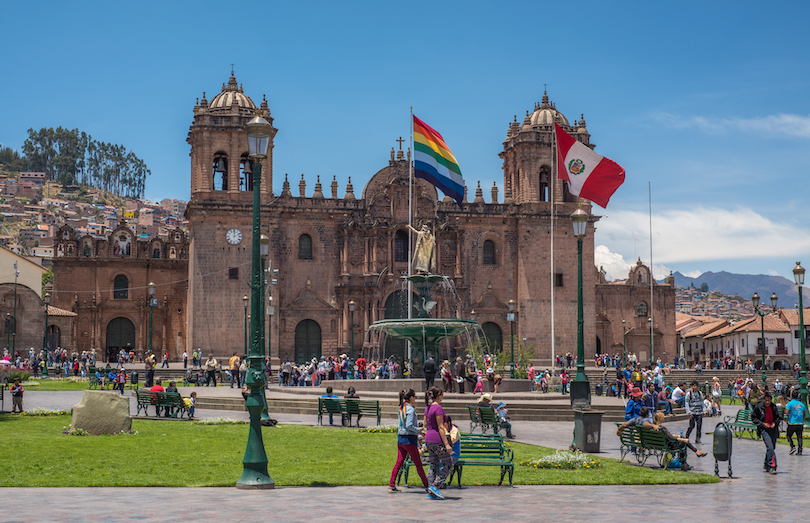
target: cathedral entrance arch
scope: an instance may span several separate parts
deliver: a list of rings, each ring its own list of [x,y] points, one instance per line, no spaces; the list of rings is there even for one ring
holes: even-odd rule
[[[117,361],[118,354],[121,349],[125,349],[127,352],[131,351],[135,343],[135,327],[132,321],[124,317],[118,317],[110,321],[107,326],[106,333],[106,356],[108,362]]]
[[[319,325],[315,320],[307,319],[298,323],[295,330],[295,336],[294,361],[298,363],[308,362],[314,358],[319,361],[322,352],[321,339],[321,329]]]

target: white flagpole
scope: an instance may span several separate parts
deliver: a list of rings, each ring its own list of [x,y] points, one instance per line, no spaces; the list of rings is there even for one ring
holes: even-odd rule
[[[411,156],[409,160],[409,194],[408,223],[412,228],[412,208],[413,176],[413,159],[414,153],[413,130],[413,111],[411,105],[410,110],[410,140]],[[409,228],[408,233],[408,277],[412,276],[412,232]],[[407,293],[408,291],[408,319],[412,318],[413,299],[412,286],[412,282],[408,279]],[[413,378],[412,352],[412,348],[410,340],[408,340],[408,362],[409,378]]]
[[[652,224],[651,201],[651,184],[648,180],[649,219],[650,225],[650,321],[650,363],[653,364],[654,344],[653,334],[654,324],[653,290],[654,275],[653,274],[653,247]]]
[[[552,375],[554,374],[556,361],[555,358],[555,332],[554,309],[554,288],[555,284],[554,261],[554,216],[555,212],[554,189],[556,182],[557,175],[556,168],[556,131],[552,122],[552,171],[549,177],[549,194],[551,214],[551,242],[550,246],[551,256],[550,270],[551,304],[551,363]]]

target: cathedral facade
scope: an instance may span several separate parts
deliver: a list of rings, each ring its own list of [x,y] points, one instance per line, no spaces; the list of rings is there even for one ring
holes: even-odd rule
[[[440,199],[435,186],[414,178],[413,226],[429,225],[436,235],[437,273],[451,277],[454,289],[439,300],[433,316],[469,319],[473,310],[491,345],[508,346],[511,326],[515,339],[544,361],[551,356],[552,284],[554,289],[555,352],[575,352],[577,325],[577,249],[570,218],[579,203],[590,213],[590,203],[569,194],[552,169],[552,138],[554,121],[587,146],[590,138],[583,120],[571,124],[544,95],[522,123],[510,122],[502,154],[504,164],[504,199],[499,201],[498,188],[492,186],[488,203],[480,186],[460,207],[448,198]],[[371,177],[358,196],[350,180],[341,196],[334,176],[325,192],[320,178],[309,192],[305,178],[291,181],[285,176],[280,194],[273,194],[272,138],[267,159],[262,161],[262,230],[270,239],[269,263],[278,272],[278,285],[268,287],[273,305],[266,332],[273,362],[288,358],[298,362],[323,355],[358,354],[404,356],[402,344],[390,343],[379,349],[365,333],[374,320],[407,317],[407,293],[400,279],[408,267],[408,232],[409,151],[390,151],[389,163]],[[253,171],[243,127],[257,108],[232,76],[209,104],[205,96],[196,104],[188,138],[191,149],[191,198],[186,212],[190,230],[188,313],[188,347],[223,355],[243,351],[245,311],[242,298],[249,293],[252,225]],[[594,225],[599,217],[591,216],[584,242],[584,297],[586,350],[592,355],[595,349],[595,292],[598,274],[592,263]],[[441,358],[462,351],[459,339],[443,344]],[[508,301],[517,303],[514,324],[507,322]],[[266,100],[258,108],[270,124],[274,124]],[[554,275],[551,270],[551,231],[554,227]]]

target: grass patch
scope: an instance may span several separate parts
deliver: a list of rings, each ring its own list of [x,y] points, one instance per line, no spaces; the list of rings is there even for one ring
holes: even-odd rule
[[[1,432],[14,437],[0,439],[0,487],[47,486],[233,486],[241,475],[248,430],[245,425],[203,425],[179,421],[133,420],[132,427],[139,434],[126,437],[104,436],[73,437],[59,433],[70,422],[70,416],[25,417],[0,414]],[[262,428],[268,456],[270,475],[279,486],[386,485],[396,456],[396,434],[362,433],[357,430],[288,425]],[[556,450],[510,442],[515,454],[514,483],[519,484],[628,484],[707,483],[718,481],[715,476],[634,466],[601,457],[602,467],[595,469],[561,470],[536,469],[517,465],[521,460],[541,458],[553,454]],[[498,467],[470,467],[464,471],[464,485],[497,485],[499,473]],[[418,475],[412,470],[411,482],[419,482]]]

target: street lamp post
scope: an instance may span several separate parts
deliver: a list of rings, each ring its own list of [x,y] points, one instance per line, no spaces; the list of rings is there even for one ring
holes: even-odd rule
[[[581,209],[579,204],[576,211],[571,216],[574,232],[577,242],[578,275],[577,300],[577,371],[575,379],[571,384],[571,403],[573,407],[590,408],[590,385],[585,370],[584,343],[583,285],[582,276],[582,261],[583,239],[586,233],[589,215]]]
[[[248,344],[248,312],[247,312],[249,301],[249,297],[245,294],[242,299],[244,307],[244,359],[247,360]]]
[[[44,296],[45,310],[45,329],[43,346],[44,348],[43,358],[44,364],[43,366],[42,377],[48,379],[48,370],[47,361],[49,345],[48,334],[48,317],[49,311],[48,311],[50,300],[51,302],[51,296],[50,292],[46,292]]]
[[[622,364],[622,368],[623,370],[626,366],[626,320],[622,319],[623,337],[623,343]]]
[[[351,362],[354,362],[354,331],[353,324],[354,312],[356,305],[353,299],[349,301],[348,306],[350,313],[350,333],[351,331],[350,340],[351,345],[350,348],[350,358]]]
[[[764,317],[770,313],[768,312],[762,312],[759,308],[760,298],[755,291],[752,301],[755,312],[761,317],[761,331],[762,353],[762,385],[763,389],[767,386],[766,377],[765,359],[766,345],[764,333]],[[775,293],[772,293],[771,299],[772,311],[776,312],[777,302],[777,297]]]
[[[507,319],[510,323],[510,338],[511,354],[510,373],[510,377],[513,378],[515,377],[514,370],[514,331],[513,327],[515,318],[515,309],[516,303],[514,299],[510,299],[508,302],[508,310]]]
[[[250,156],[253,161],[253,219],[252,244],[251,319],[250,346],[248,359],[249,367],[246,378],[246,385],[251,391],[246,401],[246,407],[250,415],[250,427],[246,449],[243,459],[243,472],[236,484],[237,488],[247,489],[264,488],[274,488],[274,483],[267,471],[267,457],[263,442],[261,416],[264,405],[263,399],[266,376],[264,370],[264,358],[262,342],[262,281],[263,277],[260,253],[261,221],[261,176],[262,166],[260,160],[265,158],[273,128],[260,114],[259,109],[254,117],[245,126]]]
[[[794,278],[796,284],[798,288],[799,300],[799,330],[800,370],[800,377],[799,379],[801,400],[803,404],[807,405],[807,383],[808,383],[806,370],[805,351],[805,333],[803,315],[802,288],[804,282],[805,270],[797,261],[796,266],[793,270]]]
[[[149,323],[149,352],[152,353],[153,347],[153,309],[155,302],[154,294],[156,285],[155,283],[150,281],[150,283],[146,286],[148,287],[149,301],[150,312]]]
[[[647,319],[648,323],[648,327],[650,338],[650,352],[649,365],[652,366],[653,362],[653,330],[652,319],[653,318],[649,317]]]

